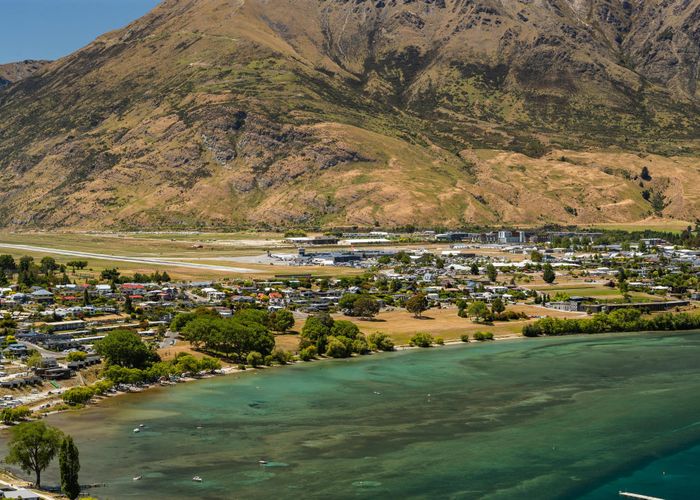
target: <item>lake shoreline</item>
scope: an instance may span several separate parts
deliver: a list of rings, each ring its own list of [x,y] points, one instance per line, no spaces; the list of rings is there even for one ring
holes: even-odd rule
[[[222,368],[219,373],[211,373],[194,377],[185,377],[176,382],[162,383],[158,382],[135,388],[131,390],[96,396],[89,402],[81,406],[64,408],[43,413],[40,418],[45,418],[52,415],[67,413],[77,413],[91,407],[99,406],[101,402],[125,395],[151,392],[157,389],[166,389],[170,387],[215,378],[223,377],[250,372],[263,371],[269,369],[283,368],[296,365],[356,358],[379,355],[389,353],[446,347],[478,345],[493,342],[498,342],[518,340],[535,340],[521,335],[509,335],[495,338],[489,341],[475,341],[465,342],[458,340],[448,341],[441,345],[434,345],[428,348],[406,345],[398,345],[391,351],[374,351],[366,355],[354,355],[349,358],[320,357],[307,361],[293,361],[283,365],[261,366],[262,367],[241,369],[233,366]],[[62,398],[59,396],[42,401],[37,407],[64,403]],[[0,425],[0,429],[8,429],[13,426]]]
[[[693,347],[700,348],[697,332],[631,332],[598,336],[579,335],[528,342],[475,342],[458,349],[462,342],[451,342],[452,349],[398,349],[393,356],[359,356],[332,364],[303,363],[289,372],[252,370],[253,377],[240,377],[233,383],[224,379],[173,391],[144,391],[141,397],[95,403],[90,411],[51,417],[47,422],[74,436],[86,458],[85,481],[106,483],[106,497],[125,490],[142,499],[169,492],[174,499],[197,497],[205,490],[212,497],[233,489],[253,494],[261,481],[282,495],[305,483],[319,494],[353,488],[376,488],[376,493],[454,492],[468,486],[476,491],[509,494],[547,490],[555,482],[559,490],[583,496],[603,485],[610,492],[611,480],[624,479],[623,490],[664,495],[661,473],[649,489],[642,480],[651,475],[625,479],[652,458],[685,450],[700,438],[696,425],[698,404],[686,395],[699,389],[700,379]],[[426,452],[432,458],[429,466],[457,482],[432,483],[433,472],[398,481],[391,471],[425,464]],[[484,454],[487,464],[497,460],[498,481],[483,479],[488,467],[479,465]],[[590,428],[581,424],[580,413],[607,417]],[[673,484],[678,465],[667,468],[666,483]],[[465,465],[477,468],[468,482],[463,484]],[[531,457],[532,466],[523,472],[522,453]],[[205,486],[191,483],[194,475],[205,478]],[[258,465],[261,458],[271,463],[270,468]],[[143,423],[141,433],[131,433]],[[601,500],[601,494],[585,500]],[[654,439],[639,440],[640,434]],[[141,474],[143,481],[131,480]]]

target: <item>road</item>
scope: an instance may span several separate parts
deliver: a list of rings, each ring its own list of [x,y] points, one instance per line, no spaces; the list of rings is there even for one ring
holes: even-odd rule
[[[213,271],[228,272],[239,274],[250,274],[260,272],[255,270],[245,268],[205,264],[147,257],[137,257],[94,253],[67,250],[29,245],[0,243],[0,248],[59,255],[89,259],[105,260],[132,263],[153,265],[169,267],[170,268],[174,267],[209,270]]]
[[[159,347],[162,349],[174,346],[177,343],[178,333],[169,329],[168,329],[165,334],[163,341],[160,343]]]

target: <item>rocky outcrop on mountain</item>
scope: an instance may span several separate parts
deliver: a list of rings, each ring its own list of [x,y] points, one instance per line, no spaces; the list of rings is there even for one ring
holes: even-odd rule
[[[31,71],[0,93],[0,224],[25,227],[214,227],[308,224],[425,225],[585,223],[631,221],[661,215],[693,221],[699,215],[700,199],[690,179],[700,174],[692,167],[700,133],[698,79],[700,52],[700,0],[274,0],[166,0],[148,15],[65,58]],[[643,165],[655,171],[652,182],[638,178]]]
[[[32,75],[45,67],[50,61],[38,60],[26,60],[20,62],[5,64],[0,64],[0,88],[7,86],[12,83],[22,80]]]

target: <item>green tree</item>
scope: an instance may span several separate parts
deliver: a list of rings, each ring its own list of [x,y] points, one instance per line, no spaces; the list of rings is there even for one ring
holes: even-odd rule
[[[14,408],[7,408],[3,409],[0,413],[0,419],[4,424],[9,425],[18,421],[23,420],[30,416],[32,412],[28,407],[24,406],[19,406]]]
[[[264,358],[259,352],[253,351],[247,355],[247,356],[246,360],[248,365],[253,366],[251,367],[256,368],[259,366],[263,364]]]
[[[79,386],[68,389],[62,395],[62,399],[68,404],[74,406],[78,405],[82,405],[88,403],[95,393],[93,389],[89,387]]]
[[[369,335],[368,340],[368,345],[371,350],[380,351],[393,351],[395,347],[394,343],[388,335],[383,333],[374,333]]]
[[[551,264],[545,264],[543,267],[543,279],[546,283],[551,284],[556,280],[556,274]]]
[[[130,295],[125,296],[124,307],[124,312],[128,314],[134,313],[134,309],[132,300]]]
[[[354,316],[370,319],[375,317],[380,312],[380,304],[376,299],[367,295],[362,295],[354,301],[352,310]]]
[[[26,272],[30,271],[33,265],[34,259],[33,257],[29,256],[24,256],[20,258],[19,263],[18,271],[21,272]]]
[[[474,336],[474,340],[479,341],[485,341],[494,340],[494,334],[491,332],[475,332],[473,338]]]
[[[491,306],[492,312],[496,314],[500,314],[506,310],[506,307],[503,301],[500,297],[497,297],[492,301]]]
[[[40,269],[43,274],[49,274],[57,270],[59,266],[58,266],[54,257],[46,256],[41,259],[40,264]]]
[[[284,309],[271,313],[269,319],[270,328],[274,331],[280,332],[284,333],[288,331],[293,327],[295,323],[295,319],[293,313],[286,309]]]
[[[479,267],[477,263],[472,263],[470,269],[470,273],[473,275],[477,276],[480,274]]]
[[[427,296],[422,293],[418,293],[409,298],[406,303],[406,310],[411,313],[417,318],[421,317],[423,312],[427,310],[429,306]]]
[[[115,330],[107,335],[106,337],[95,344],[95,348],[98,354],[105,358],[109,364],[116,365],[128,368],[144,368],[148,363],[159,360],[157,354],[148,347],[137,334],[129,330]]]
[[[350,321],[344,320],[336,320],[331,330],[330,334],[336,337],[343,337],[354,340],[360,335],[360,331],[357,325],[356,325]]]
[[[666,197],[663,192],[659,191],[654,191],[651,197],[650,202],[654,211],[657,215],[661,215],[663,211],[668,205]]]
[[[300,359],[303,361],[309,361],[313,359],[317,356],[317,351],[315,346],[309,346],[300,350],[299,355]]]
[[[496,281],[498,275],[498,271],[495,266],[491,263],[487,265],[486,269],[486,273],[489,280],[489,281],[494,282]]]
[[[533,250],[530,255],[530,259],[534,262],[539,263],[543,261],[543,255],[537,250]]]
[[[34,369],[42,367],[43,363],[43,358],[39,352],[35,351],[27,358],[26,363],[28,367]]]
[[[82,351],[75,351],[69,353],[66,358],[67,362],[80,361],[84,361],[87,357],[87,353]]]
[[[41,487],[41,474],[49,465],[57,453],[64,435],[58,429],[48,426],[42,421],[36,421],[17,425],[11,429],[11,438],[8,444],[9,452],[4,461],[10,464],[17,465],[27,473],[35,473],[35,483],[37,487]]]
[[[325,352],[328,337],[335,322],[331,316],[324,313],[308,317],[301,333],[302,342],[301,343],[301,349],[310,345],[315,345],[319,352]]]
[[[13,274],[17,269],[17,265],[14,259],[11,255],[3,254],[5,255],[0,255],[0,270],[7,274]]]
[[[338,305],[341,310],[345,311],[349,314],[352,314],[356,300],[358,300],[361,296],[360,294],[350,293],[345,293],[340,299]]]
[[[351,352],[346,344],[339,338],[338,338],[332,336],[328,338],[327,347],[325,354],[330,357],[335,358],[344,358],[350,356]]]
[[[487,305],[482,301],[475,301],[470,304],[467,310],[467,314],[471,317],[475,318],[476,321],[479,321],[487,317],[489,311]]]
[[[120,272],[115,268],[111,268],[113,269],[106,269],[101,272],[101,279],[105,281],[114,282],[118,281],[118,280],[120,276]]]
[[[432,346],[435,341],[434,337],[430,334],[426,333],[417,333],[409,339],[409,345],[417,347],[427,348]]]
[[[66,436],[61,445],[59,456],[59,464],[61,483],[61,491],[71,500],[77,499],[81,491],[78,474],[80,470],[79,451],[71,436]]]

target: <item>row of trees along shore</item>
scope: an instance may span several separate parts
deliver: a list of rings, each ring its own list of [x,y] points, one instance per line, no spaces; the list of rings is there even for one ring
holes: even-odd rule
[[[523,335],[528,337],[549,336],[557,336],[577,334],[593,334],[619,332],[652,331],[674,331],[700,329],[700,315],[687,313],[664,313],[647,317],[639,309],[625,308],[606,313],[597,314],[590,318],[577,319],[545,318],[523,327]]]

